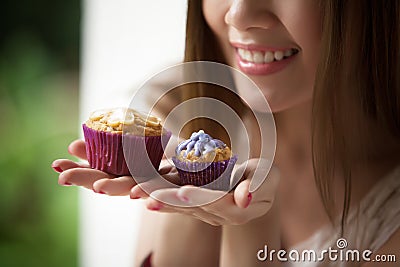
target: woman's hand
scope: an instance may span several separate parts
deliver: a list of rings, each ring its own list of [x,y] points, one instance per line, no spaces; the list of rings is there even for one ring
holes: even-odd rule
[[[240,225],[266,214],[271,207],[279,181],[279,172],[275,166],[268,172],[268,163],[261,159],[251,159],[239,166],[234,173],[234,180],[242,180],[231,193],[191,186],[185,186],[173,188],[166,188],[154,180],[150,180],[138,186],[132,176],[124,176],[118,177],[89,167],[88,163],[79,163],[64,159],[58,159],[53,162],[52,167],[60,173],[58,181],[60,185],[70,185],[83,186],[96,192],[113,196],[128,195],[133,199],[146,198],[145,204],[148,209],[155,211],[185,214],[215,226],[222,225]],[[71,155],[86,160],[85,144],[83,140],[78,140],[71,143],[68,150]],[[165,166],[160,169],[159,173],[166,180],[177,183],[178,179],[178,174],[175,168],[164,161]],[[208,203],[201,206],[195,203]]]
[[[272,167],[268,174],[268,163],[260,159],[251,159],[245,163],[239,166],[235,173],[234,178],[236,174],[242,174],[241,181],[233,192],[229,193],[220,191],[204,189],[199,187],[189,186],[183,186],[179,188],[158,189],[154,188],[145,203],[148,209],[162,212],[179,213],[191,216],[215,226],[222,225],[237,225],[244,224],[267,213],[272,205],[279,182],[279,172],[276,167]],[[149,194],[142,190],[143,186],[136,186],[131,189],[131,198],[136,198],[145,197]],[[198,205],[195,203],[209,203],[204,205]],[[169,175],[176,170],[172,169]]]
[[[119,195],[129,195],[130,191],[136,184],[134,180],[131,176],[125,176],[117,177],[114,175],[103,172],[89,167],[88,163],[75,162],[65,159],[58,159],[53,162],[52,166],[54,170],[60,173],[58,181],[59,185],[71,185],[82,186],[92,190],[97,193],[112,195],[116,196]],[[76,140],[69,145],[68,150],[70,154],[84,160],[87,160],[85,146],[85,142],[82,140]]]
[[[90,189],[97,193],[106,194],[112,196],[118,196],[129,195],[132,188],[137,184],[133,177],[129,176],[117,176],[91,168],[87,162],[76,162],[66,159],[57,159],[52,164],[52,168],[59,173],[60,173],[58,181],[59,185],[69,186],[73,185],[80,186]],[[168,161],[162,160],[160,169],[158,172],[164,179],[173,183],[177,184],[179,179],[176,169],[172,166],[168,164]],[[84,160],[87,160],[85,144],[84,140],[76,140],[69,145],[68,150],[70,154]],[[155,183],[153,179],[145,183],[146,185],[141,186],[147,188],[148,193],[161,188],[166,184]],[[148,194],[142,193],[141,198],[148,197]],[[132,197],[136,199],[140,197]]]

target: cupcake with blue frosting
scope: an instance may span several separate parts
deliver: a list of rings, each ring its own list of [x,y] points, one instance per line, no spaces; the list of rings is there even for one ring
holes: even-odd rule
[[[207,134],[202,130],[192,133],[190,138],[180,143],[177,147],[175,153],[177,154],[172,159],[178,171],[181,181],[181,185],[191,185],[200,186],[211,189],[224,190],[229,190],[230,184],[230,179],[233,168],[237,160],[237,156],[232,154],[231,149],[224,143],[220,140],[214,138]]]

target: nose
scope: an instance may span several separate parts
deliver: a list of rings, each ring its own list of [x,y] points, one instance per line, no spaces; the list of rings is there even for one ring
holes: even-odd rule
[[[235,28],[240,31],[244,31],[248,30],[252,28],[260,28],[267,29],[272,27],[276,24],[278,20],[276,16],[273,11],[272,0],[232,0],[229,8],[225,16],[225,23]]]

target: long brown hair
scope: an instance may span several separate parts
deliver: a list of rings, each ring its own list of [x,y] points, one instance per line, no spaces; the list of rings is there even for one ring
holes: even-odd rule
[[[344,180],[344,194],[342,214],[342,230],[350,207],[352,166],[359,157],[367,158],[369,154],[367,142],[373,141],[373,135],[366,138],[357,138],[372,132],[371,127],[381,127],[382,131],[387,131],[397,138],[400,138],[400,74],[399,18],[399,1],[387,0],[321,0],[320,4],[323,21],[321,23],[323,34],[321,42],[321,59],[317,72],[313,100],[312,131],[312,149],[315,180],[327,213],[333,222],[335,199],[332,184],[335,174],[340,173]],[[188,0],[188,10],[185,61],[210,60],[224,63],[216,38],[208,26],[202,13],[202,0]],[[196,93],[196,87],[182,95],[183,100]],[[202,89],[197,86],[197,93],[202,95]]]
[[[202,12],[202,1],[188,1],[188,6],[186,30],[186,36],[184,62],[199,61],[211,61],[226,64],[224,57],[216,38],[211,30],[208,26]],[[244,114],[252,116],[252,114],[246,105],[241,101],[240,97],[231,91],[212,84],[198,83],[185,85],[181,87],[181,100],[182,102],[191,98],[202,96],[215,98],[225,103],[234,109],[239,116],[243,117]],[[229,135],[222,126],[212,120],[204,118],[200,118],[192,121],[183,128],[182,135],[189,136],[191,132],[201,129],[208,130],[213,133],[213,136],[222,140],[229,145],[230,143]],[[232,79],[228,72],[227,79]],[[233,79],[232,84],[233,87]]]
[[[313,137],[313,160],[315,179],[329,217],[333,219],[332,209],[334,200],[332,192],[332,183],[335,172],[340,172],[344,180],[345,191],[343,203],[342,224],[342,229],[350,207],[352,167],[357,160],[367,160],[374,152],[369,150],[369,144],[376,142],[372,133],[378,129],[383,132],[387,132],[398,140],[400,136],[400,81],[399,77],[400,69],[399,39],[400,29],[400,20],[399,1],[383,0],[322,0],[320,4],[323,17],[322,25],[323,29],[321,58],[319,67],[317,71],[313,102],[313,119],[312,123]]]

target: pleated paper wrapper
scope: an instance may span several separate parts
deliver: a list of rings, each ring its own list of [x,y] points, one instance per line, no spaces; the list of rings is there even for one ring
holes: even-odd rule
[[[182,161],[175,157],[171,158],[176,167],[178,171],[180,177],[181,185],[190,185],[199,186],[210,189],[225,191],[229,191],[230,187],[231,174],[234,166],[237,160],[237,154],[228,159],[223,161],[213,162],[198,162]]]
[[[90,128],[84,124],[82,125],[85,139],[87,156],[90,167],[96,169],[119,176],[127,175],[138,176],[145,176],[150,173],[154,173],[154,169],[158,170],[162,158],[164,153],[163,147],[165,147],[171,136],[171,132],[165,131],[163,135],[159,136],[139,136],[127,134],[115,133],[100,131]]]

